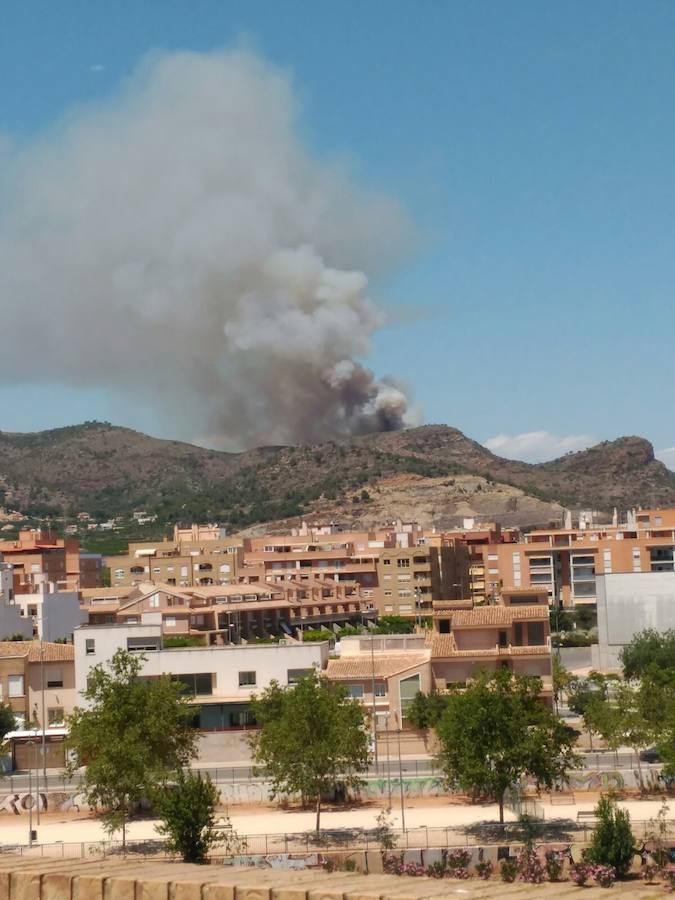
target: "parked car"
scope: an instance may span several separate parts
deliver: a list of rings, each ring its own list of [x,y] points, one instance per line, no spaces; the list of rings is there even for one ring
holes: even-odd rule
[[[639,753],[639,757],[641,761],[649,763],[657,763],[661,762],[661,758],[659,754],[655,748],[649,748],[644,750]]]

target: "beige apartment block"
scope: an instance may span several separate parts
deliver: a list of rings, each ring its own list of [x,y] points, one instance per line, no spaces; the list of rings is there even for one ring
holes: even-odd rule
[[[102,577],[102,557],[98,554],[80,554],[79,543],[76,539],[61,539],[53,532],[46,529],[20,531],[16,540],[0,540],[0,554],[4,562],[13,565],[14,593],[34,593],[39,584],[49,582],[54,583],[59,589],[72,590],[100,585]]]
[[[89,592],[82,598],[81,609],[88,614],[88,625],[135,625],[148,620],[148,616],[161,625],[163,637],[197,637],[206,645],[239,643],[283,635],[300,639],[304,630],[326,628],[332,633],[335,627],[348,624],[364,624],[376,616],[373,604],[363,598],[356,583],[325,578],[321,580],[245,583],[178,588],[162,583],[144,582],[132,588],[112,588]]]
[[[44,703],[44,717],[48,728],[62,725],[66,716],[73,711],[76,701],[73,645],[34,641],[2,641],[0,645],[0,700],[9,704],[19,720],[24,722],[33,721],[42,726],[42,711]]]
[[[587,523],[583,527],[534,530],[516,543],[487,546],[483,548],[487,578],[488,591],[497,592],[510,588],[537,588],[546,590],[551,601],[567,607],[596,602],[596,575],[627,573],[675,571],[675,509],[644,509],[629,513],[626,523],[599,524]]]
[[[115,587],[132,586],[148,581],[161,582],[178,587],[203,586],[233,583],[237,577],[237,571],[242,561],[241,553],[242,542],[235,538],[210,538],[193,540],[195,534],[185,528],[176,532],[180,539],[135,543],[129,544],[128,553],[123,556],[111,556],[107,560],[111,573],[111,585]],[[188,540],[181,537],[186,533],[191,535]]]

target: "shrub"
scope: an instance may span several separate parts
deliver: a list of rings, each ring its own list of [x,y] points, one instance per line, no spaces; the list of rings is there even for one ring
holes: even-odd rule
[[[668,865],[662,870],[662,874],[666,882],[666,890],[669,892],[673,892],[675,889],[675,865]]]
[[[539,858],[536,853],[531,847],[527,847],[518,854],[517,861],[517,865],[521,880],[527,883],[538,884],[544,882],[544,868]]]
[[[550,850],[545,853],[545,866],[548,879],[552,882],[557,882],[560,878],[563,868],[563,859],[559,851]]]
[[[661,868],[657,863],[648,863],[642,867],[640,871],[640,877],[644,879],[646,883],[653,883],[659,875]]]
[[[500,868],[500,874],[502,881],[509,883],[514,882],[518,874],[519,870],[517,859],[509,858],[502,860]]]
[[[573,863],[570,865],[569,874],[571,881],[578,886],[584,885],[587,881],[591,874],[591,867],[583,861],[579,863]]]
[[[591,873],[593,878],[600,887],[605,888],[611,888],[616,878],[616,872],[615,867],[603,865],[596,865],[592,867]]]
[[[426,873],[429,877],[434,878],[443,878],[446,873],[446,869],[445,865],[443,861],[436,861],[428,866]]]
[[[627,874],[631,866],[633,857],[635,840],[631,830],[630,817],[627,811],[618,808],[615,800],[607,796],[602,796],[599,801],[595,811],[598,823],[594,829],[587,855],[588,861],[598,866],[612,867],[615,871],[615,876],[622,877]]]
[[[471,859],[471,852],[465,849],[456,849],[448,852],[446,859],[446,866],[450,874],[454,877],[464,878],[468,877],[468,869]]]
[[[478,877],[484,880],[489,880],[493,872],[494,867],[490,860],[485,860],[477,863],[475,867],[476,873]]]

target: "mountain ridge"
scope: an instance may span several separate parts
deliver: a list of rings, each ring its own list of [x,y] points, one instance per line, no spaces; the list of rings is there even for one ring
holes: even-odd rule
[[[151,437],[132,429],[99,422],[86,423],[34,433],[0,432],[0,494],[4,505],[31,516],[73,515],[81,511],[103,518],[143,509],[164,521],[217,520],[235,529],[262,523],[287,523],[303,517],[341,516],[355,523],[371,521],[376,509],[391,509],[390,519],[399,517],[396,504],[414,518],[416,497],[424,496],[424,515],[435,524],[444,525],[474,511],[483,518],[499,517],[507,524],[545,524],[560,517],[562,507],[593,508],[608,512],[616,507],[675,505],[675,474],[655,458],[652,445],[641,436],[625,436],[548,462],[533,464],[499,457],[452,426],[436,425],[365,435],[303,446],[262,447],[234,453],[207,449],[189,443]]]

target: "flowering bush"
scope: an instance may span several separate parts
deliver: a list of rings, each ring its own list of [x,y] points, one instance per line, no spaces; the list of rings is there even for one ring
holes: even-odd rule
[[[500,870],[501,879],[505,882],[509,883],[514,882],[519,872],[519,868],[517,860],[512,858],[502,860]]]
[[[479,861],[475,866],[476,873],[481,879],[485,880],[489,880],[492,874],[494,869],[493,864],[489,859],[484,861]]]
[[[522,850],[517,857],[517,865],[521,880],[528,883],[539,884],[544,881],[544,868],[539,858],[534,850],[530,847]]]
[[[591,867],[591,871],[592,877],[600,887],[607,888],[611,888],[616,878],[616,871],[614,867],[605,865],[598,864]]]
[[[675,865],[666,865],[662,870],[662,874],[666,882],[666,890],[672,893],[675,889]]]
[[[559,851],[553,850],[548,850],[545,855],[545,865],[546,871],[549,881],[553,882],[557,882],[560,878],[563,868],[563,857]]]
[[[398,855],[385,855],[383,859],[383,871],[388,874],[415,876],[427,875],[427,869],[423,866],[417,863],[406,863],[403,859],[403,854]]]
[[[448,852],[446,859],[446,867],[450,876],[456,878],[465,879],[469,877],[469,866],[471,859],[471,852],[465,849],[456,849]]]
[[[655,863],[647,863],[640,869],[640,877],[644,879],[648,883],[653,883],[657,878],[661,871],[661,867]]]
[[[446,867],[443,861],[438,861],[431,864],[427,867],[426,873],[429,877],[436,878],[443,878],[446,873]]]
[[[571,863],[569,871],[570,880],[576,885],[581,886],[585,884],[591,875],[591,866],[584,862],[577,863]]]

